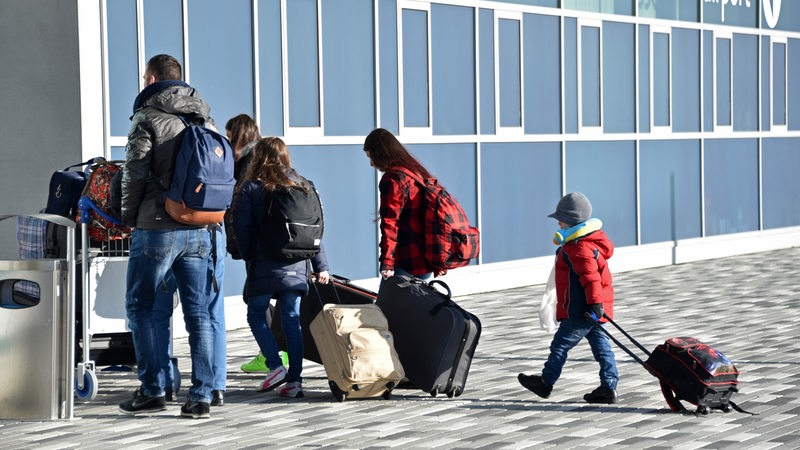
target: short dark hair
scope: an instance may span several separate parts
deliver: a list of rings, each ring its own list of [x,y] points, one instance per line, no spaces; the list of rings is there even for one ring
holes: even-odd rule
[[[158,81],[167,80],[182,80],[182,71],[180,63],[172,56],[164,54],[159,54],[149,59],[146,68],[146,72],[154,76]]]

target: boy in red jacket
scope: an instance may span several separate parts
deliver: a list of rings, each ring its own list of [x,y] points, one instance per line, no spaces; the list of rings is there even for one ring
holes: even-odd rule
[[[606,322],[605,315],[613,319],[614,294],[611,275],[606,260],[612,256],[614,246],[602,229],[602,222],[598,219],[591,218],[592,208],[588,198],[580,192],[565,195],[560,199],[555,212],[547,216],[557,219],[561,230],[555,233],[554,242],[559,247],[556,253],[555,272],[557,303],[556,315],[559,325],[550,346],[550,354],[541,375],[527,375],[520,373],[517,378],[523,386],[543,398],[548,398],[554,385],[560,376],[569,351],[585,337],[589,343],[595,360],[600,364],[600,386],[590,393],[584,395],[584,400],[590,403],[602,403],[609,404],[617,402],[616,390],[618,379],[618,371],[609,338],[598,328]]]

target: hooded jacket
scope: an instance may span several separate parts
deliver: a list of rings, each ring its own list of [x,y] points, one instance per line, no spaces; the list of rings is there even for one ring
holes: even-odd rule
[[[557,300],[556,320],[570,319],[582,319],[588,305],[602,303],[606,315],[613,319],[614,292],[612,282],[612,277],[606,261],[613,255],[614,246],[603,230],[597,230],[577,239],[565,243],[556,251],[555,276]],[[607,322],[604,318],[600,322]]]
[[[210,109],[208,105],[195,89],[180,81],[159,81],[145,88],[136,99],[126,151],[126,162],[123,167],[121,209],[122,220],[126,225],[144,229],[162,229],[197,228],[197,226],[185,225],[176,222],[165,212],[164,205],[167,190],[171,184],[176,153],[180,147],[182,132],[186,127],[177,115],[182,115],[191,121],[202,120],[207,127],[214,129],[214,124],[209,115]]]

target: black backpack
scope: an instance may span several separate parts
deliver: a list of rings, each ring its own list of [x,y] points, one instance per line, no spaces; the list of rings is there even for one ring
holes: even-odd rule
[[[270,257],[284,261],[298,261],[314,257],[319,253],[324,229],[324,223],[322,205],[317,191],[312,181],[304,180],[307,185],[307,190],[299,187],[280,187],[267,194],[266,216],[265,221],[267,229],[262,235],[261,240],[265,250]]]

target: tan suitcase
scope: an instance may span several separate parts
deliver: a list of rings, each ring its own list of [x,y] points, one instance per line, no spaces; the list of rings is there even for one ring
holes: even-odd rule
[[[358,305],[348,305],[326,304],[310,325],[310,330],[320,354],[329,382],[329,386],[337,401],[342,402],[346,398],[362,398],[383,396],[386,400],[390,398],[392,389],[404,378],[405,374],[394,347],[394,337],[388,329],[388,323],[380,308],[372,304]]]

